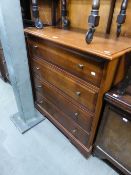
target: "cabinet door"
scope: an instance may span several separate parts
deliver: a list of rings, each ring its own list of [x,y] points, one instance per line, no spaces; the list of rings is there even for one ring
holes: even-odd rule
[[[130,114],[126,114],[123,112],[117,111],[115,108],[108,105],[107,105],[104,113],[103,120],[100,131],[98,135],[97,144],[100,148],[116,161],[123,166],[129,171],[131,172],[131,127]]]

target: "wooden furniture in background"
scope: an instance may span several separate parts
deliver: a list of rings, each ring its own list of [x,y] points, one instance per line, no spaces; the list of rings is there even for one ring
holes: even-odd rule
[[[126,13],[127,14],[126,17],[125,23],[122,27],[121,36],[127,37],[131,37],[131,29],[130,31],[131,25],[131,18],[130,20],[131,12],[131,1],[129,0],[128,1],[128,7]],[[118,15],[120,10],[121,2],[120,0],[116,0],[116,4],[114,10],[112,22],[111,27],[111,35],[116,35],[116,30],[117,28],[116,23],[117,15]]]
[[[24,27],[31,25],[33,25],[33,22],[31,20],[31,10],[30,6],[31,6],[30,2],[32,1],[28,0],[24,1],[26,0],[20,0],[21,9],[23,21]]]
[[[87,45],[85,41],[85,34],[76,32],[69,30],[64,30],[51,27],[46,27],[41,30],[34,28],[29,28],[25,29],[29,51],[29,57],[30,69],[32,76],[36,108],[61,130],[71,141],[86,157],[90,155],[100,115],[104,93],[108,91],[111,87],[121,81],[124,77],[126,61],[125,54],[131,50],[131,41],[127,39],[123,38],[118,39],[95,37],[91,45]]]
[[[3,50],[0,42],[0,77],[5,81],[9,81],[9,76],[7,68],[5,58],[4,60]]]
[[[118,92],[118,88],[116,88],[112,90],[105,95],[106,104],[99,131],[97,137],[94,150],[94,155],[95,155],[102,159],[106,159],[108,160],[125,174],[130,175],[131,173],[131,85],[129,85],[124,95],[119,95]]]
[[[37,15],[39,11],[39,18],[42,22],[44,25],[44,26],[48,25],[46,26],[53,26],[51,25],[56,26],[58,24],[60,24],[61,14],[61,13],[60,3],[58,3],[58,0],[37,0],[39,1],[35,0],[32,0],[33,3],[34,2],[38,1],[36,2],[38,2],[38,9],[37,7],[38,12],[37,13],[36,10],[36,8],[34,8],[34,15],[32,12],[32,3],[31,3],[30,3],[31,17],[31,18],[34,22],[34,18],[36,12],[36,14]],[[43,26],[39,27],[42,28],[43,28]],[[30,1],[31,2],[31,1],[31,0]]]
[[[84,30],[86,33],[88,26],[88,22],[87,24],[88,17],[90,14],[92,6],[92,0],[87,1],[85,0],[70,0],[72,1],[68,1],[68,14],[70,21],[71,28]],[[100,10],[99,11],[101,18],[100,22],[99,27],[96,32],[99,33],[106,33],[106,30],[109,17],[111,5],[112,5],[110,0],[101,0]]]

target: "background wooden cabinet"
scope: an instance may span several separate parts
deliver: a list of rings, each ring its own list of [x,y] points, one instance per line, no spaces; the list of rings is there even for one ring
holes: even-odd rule
[[[103,116],[102,115],[102,120],[95,145],[94,154],[102,159],[106,159],[110,161],[112,163],[125,174],[127,175],[131,175],[131,86],[128,86],[128,90],[125,95],[121,96],[117,93],[117,89],[115,89],[110,92],[106,94],[106,101],[107,101]]]

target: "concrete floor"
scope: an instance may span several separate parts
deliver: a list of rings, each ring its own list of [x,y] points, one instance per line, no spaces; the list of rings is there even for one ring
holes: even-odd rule
[[[12,88],[9,84],[5,83],[0,79],[0,175],[117,175],[117,173],[106,164],[102,161],[96,158],[91,157],[87,160],[81,155],[73,145],[69,142],[67,138],[56,129],[47,119],[23,135],[21,135],[14,125],[10,120],[10,116],[17,112],[17,109],[13,93]]]

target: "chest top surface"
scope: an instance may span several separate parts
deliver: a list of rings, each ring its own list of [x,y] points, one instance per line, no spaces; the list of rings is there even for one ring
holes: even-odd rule
[[[79,32],[67,30],[64,30],[52,27],[46,27],[43,29],[37,29],[33,27],[28,27],[30,28],[26,28],[25,31],[26,34],[30,34],[37,37],[51,41],[58,44],[78,50],[86,53],[95,55],[103,58],[108,60],[112,60],[125,54],[126,53],[131,51],[131,39],[126,38],[122,37],[118,38],[119,39],[114,38],[100,37],[96,36],[91,44],[87,44],[85,40],[85,34]]]

